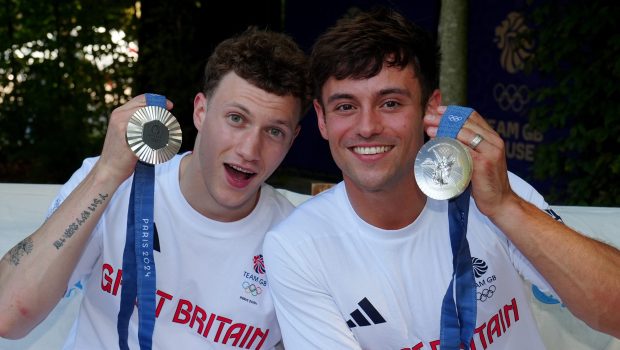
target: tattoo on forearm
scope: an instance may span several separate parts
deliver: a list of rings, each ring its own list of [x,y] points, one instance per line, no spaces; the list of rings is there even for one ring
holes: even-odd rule
[[[83,210],[79,217],[66,228],[62,236],[57,240],[53,244],[56,249],[59,249],[63,246],[67,239],[71,238],[74,234],[89,218],[96,210],[109,196],[109,194],[102,194],[100,193],[98,197],[94,198],[91,204],[87,208],[88,210]]]
[[[33,242],[31,237],[27,237],[10,250],[5,256],[5,259],[11,264],[16,266],[19,265],[22,256],[27,255],[31,253],[33,249]]]

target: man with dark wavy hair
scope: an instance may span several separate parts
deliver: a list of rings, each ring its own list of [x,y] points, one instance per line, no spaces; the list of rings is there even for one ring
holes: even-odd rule
[[[544,349],[522,283],[522,276],[560,297],[570,310],[594,328],[620,336],[620,255],[616,249],[576,233],[540,209],[549,209],[541,195],[525,182],[507,171],[503,140],[474,110],[455,137],[472,160],[471,197],[465,191],[469,204],[459,207],[454,222],[451,209],[455,202],[427,197],[413,171],[416,158],[424,143],[424,131],[435,141],[441,121],[463,120],[458,114],[446,114],[438,87],[438,48],[426,33],[394,11],[381,9],[343,19],[317,39],[311,55],[311,74],[315,87],[314,103],[321,135],[328,141],[333,158],[343,173],[344,181],[299,206],[289,217],[267,234],[264,247],[265,261],[285,346],[294,349],[408,349],[484,349]],[[452,311],[452,278],[454,272],[451,231],[467,219],[468,260],[474,264],[461,270],[472,279],[455,279],[457,299],[466,303],[459,311],[456,335],[445,337],[442,310]],[[443,185],[447,184],[452,158],[437,161],[444,167],[432,175]],[[460,294],[460,286],[468,285],[472,294]],[[453,257],[461,265],[461,255]],[[462,331],[470,324],[469,333]]]
[[[282,161],[299,131],[299,122],[309,103],[310,87],[307,81],[307,57],[291,38],[281,33],[250,29],[240,35],[224,41],[217,47],[206,65],[204,90],[195,96],[193,120],[198,131],[194,151],[174,156],[169,162],[155,166],[154,202],[156,281],[156,321],[152,338],[155,349],[183,349],[218,348],[272,349],[281,339],[262,260],[262,242],[267,229],[284,218],[294,208],[287,200],[264,182]],[[113,110],[101,156],[84,160],[83,165],[62,188],[45,223],[36,231],[7,253],[0,263],[0,337],[21,338],[47,316],[67,290],[79,282],[84,286],[84,296],[78,317],[64,349],[118,349],[117,318],[121,298],[123,253],[132,175],[138,160],[128,146],[125,137],[129,118],[147,103],[144,94]],[[134,350],[138,345],[138,317],[134,311],[129,324],[128,345]],[[173,102],[165,101],[169,110]],[[63,235],[69,227],[71,235]]]

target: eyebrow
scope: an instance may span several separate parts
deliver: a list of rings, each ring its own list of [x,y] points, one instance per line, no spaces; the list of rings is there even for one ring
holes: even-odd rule
[[[292,126],[287,120],[276,118],[276,119],[272,121],[275,125],[282,125],[290,129],[294,129],[296,125],[295,124],[294,122]],[[234,102],[230,105],[242,110],[244,113],[251,116],[252,114],[250,110],[245,106],[236,102]]]
[[[281,125],[286,127],[290,129],[293,128],[294,130],[294,125],[289,124],[287,121],[279,119],[277,119],[272,122],[277,125]]]
[[[336,100],[343,99],[353,99],[353,95],[352,94],[344,93],[337,93],[328,97],[327,102],[328,104]]]
[[[411,97],[411,91],[407,89],[399,88],[393,87],[395,88],[389,88],[383,89],[379,91],[378,95],[381,96],[392,94],[397,94],[409,97]]]
[[[234,102],[230,104],[232,106],[241,109],[244,113],[249,114],[251,114],[251,112],[248,108],[243,105],[236,102]]]
[[[403,95],[404,96],[411,97],[411,93],[408,89],[394,87],[390,88],[380,89],[376,96],[383,96],[393,94]],[[349,93],[336,93],[328,97],[327,102],[328,104],[334,101],[341,99],[352,99],[355,97]]]

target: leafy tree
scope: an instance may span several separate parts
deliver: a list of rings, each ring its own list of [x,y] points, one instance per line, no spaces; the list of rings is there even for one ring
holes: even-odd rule
[[[262,0],[240,5],[236,2],[214,2],[203,0],[184,0],[172,2],[164,0],[134,1],[56,0],[49,2],[26,0],[0,0],[0,181],[15,182],[63,183],[85,157],[99,154],[111,111],[134,95],[149,92],[164,94],[176,104],[173,111],[184,131],[182,150],[192,149],[195,133],[192,117],[194,95],[201,89],[201,78],[207,56],[221,40],[244,30],[250,25],[281,31],[282,2],[278,0]],[[234,19],[221,26],[222,15]],[[127,45],[140,42],[139,60],[136,47]]]
[[[618,23],[620,16],[620,5],[614,1],[592,0],[587,2],[575,1],[546,1],[537,6],[530,16],[535,28],[531,34],[536,45],[534,57],[529,63],[531,68],[541,74],[544,80],[552,82],[536,90],[534,96],[536,103],[530,113],[530,121],[541,131],[563,131],[557,141],[539,146],[534,164],[535,177],[551,179],[551,192],[547,199],[565,204],[615,206],[620,205],[620,155],[619,151],[620,141],[620,86],[620,33]]]
[[[78,166],[81,158],[98,154],[105,134],[108,116],[114,106],[124,102],[131,93],[131,69],[135,63],[136,55],[127,45],[135,37],[133,1],[83,0],[61,1],[3,0],[0,5],[0,181],[63,183]]]

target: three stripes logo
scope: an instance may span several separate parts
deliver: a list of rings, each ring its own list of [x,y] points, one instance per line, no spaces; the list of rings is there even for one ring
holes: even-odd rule
[[[352,319],[348,320],[347,324],[350,328],[354,328],[358,326],[362,327],[377,324],[385,323],[386,321],[378,311],[367,298],[363,298],[358,304],[362,310],[357,309],[350,313]]]

